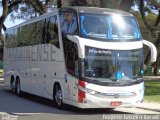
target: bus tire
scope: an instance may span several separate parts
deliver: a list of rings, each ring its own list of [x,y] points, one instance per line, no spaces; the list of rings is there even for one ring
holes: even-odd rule
[[[15,87],[15,83],[14,76],[11,76],[10,87],[12,92],[15,93],[16,92],[15,88],[16,89]]]
[[[15,86],[16,90],[16,94],[19,96],[21,96],[21,88],[20,81],[19,77],[17,77],[16,82],[16,88]]]
[[[57,83],[54,85],[54,94],[53,92],[54,100],[56,105],[59,109],[63,109],[64,107],[63,99],[61,86],[59,85],[61,84]]]

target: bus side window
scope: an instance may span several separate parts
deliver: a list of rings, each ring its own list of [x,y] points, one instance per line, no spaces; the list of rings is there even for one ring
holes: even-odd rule
[[[32,31],[30,30],[32,29],[31,26],[32,25],[26,25],[18,29],[17,34],[17,39],[16,37],[17,42],[16,40],[17,44],[16,46],[20,47],[21,46],[27,46],[31,44],[31,39],[32,41],[31,37],[30,39]]]
[[[45,44],[47,40],[46,36],[47,30],[47,19],[44,19],[43,22],[42,35],[42,44]]]
[[[10,36],[9,31],[7,31],[5,37],[5,43],[6,47],[9,47],[9,40]]]
[[[36,40],[35,38],[33,43],[35,44],[33,45],[42,44],[43,44],[43,29],[44,25],[43,27],[44,23],[44,20],[39,20],[41,21],[37,21],[35,27],[36,25],[36,30],[38,31],[34,31],[35,33],[36,38],[35,36]]]
[[[37,44],[38,41],[40,44],[41,39],[37,38],[39,39],[36,38],[41,35],[39,35],[40,33],[38,31],[38,24],[37,26],[38,22],[35,22],[31,24],[30,29],[31,33],[30,37],[31,37],[29,41],[28,45],[33,45]]]
[[[15,29],[9,30],[6,34],[6,46],[10,48],[16,47],[16,33],[17,35],[16,30],[17,32],[16,27]]]
[[[54,45],[58,48],[60,48],[59,39],[58,33],[58,29],[57,16],[52,16],[52,18],[51,16],[47,22],[47,26],[46,29],[47,27],[46,32],[46,43],[49,43]]]

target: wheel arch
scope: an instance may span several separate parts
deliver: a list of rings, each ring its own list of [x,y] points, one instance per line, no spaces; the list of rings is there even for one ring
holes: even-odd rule
[[[20,77],[18,76],[16,76],[16,82],[20,81]]]
[[[60,86],[62,90],[61,84],[57,81],[55,81],[53,85],[53,97],[55,94],[55,87],[56,85],[60,85]]]
[[[56,84],[60,85],[62,91],[62,95],[64,99],[64,89],[61,83],[62,82],[56,81],[53,83],[53,97],[55,95],[55,85],[58,85]],[[53,99],[54,99],[55,98],[53,98]]]

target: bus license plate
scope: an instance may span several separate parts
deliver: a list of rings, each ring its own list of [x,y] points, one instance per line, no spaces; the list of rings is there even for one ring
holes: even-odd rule
[[[111,104],[111,106],[118,106],[122,105],[122,102],[118,101],[112,101]]]

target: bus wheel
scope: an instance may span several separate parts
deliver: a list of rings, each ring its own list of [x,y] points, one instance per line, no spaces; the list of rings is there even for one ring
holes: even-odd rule
[[[63,99],[62,92],[61,88],[59,84],[55,84],[54,93],[54,99],[58,108],[61,109],[64,107]]]
[[[15,82],[13,77],[11,77],[10,87],[13,93],[15,93],[16,92],[15,87]]]
[[[15,85],[14,80],[12,83],[11,81],[10,87],[13,93],[15,93]]]
[[[21,88],[20,84],[20,80],[19,77],[16,81],[16,93],[19,97],[21,94]]]

